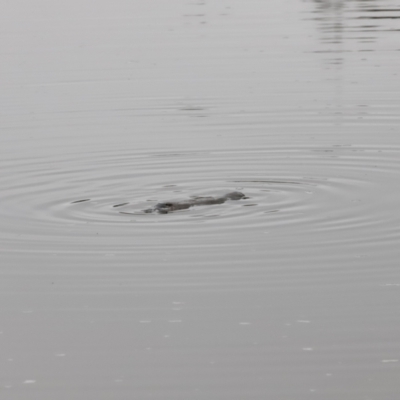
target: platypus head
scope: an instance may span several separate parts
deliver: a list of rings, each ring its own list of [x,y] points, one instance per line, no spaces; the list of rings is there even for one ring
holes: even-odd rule
[[[225,195],[224,197],[231,200],[238,200],[243,198],[246,196],[243,193],[235,191],[236,192],[231,192]]]

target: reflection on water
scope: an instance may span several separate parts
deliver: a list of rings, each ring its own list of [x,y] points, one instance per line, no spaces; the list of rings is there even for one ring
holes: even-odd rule
[[[371,51],[378,50],[376,44],[379,40],[381,32],[396,32],[400,30],[400,23],[396,20],[400,19],[400,7],[391,7],[387,5],[387,2],[371,0],[352,0],[348,1],[342,0],[313,0],[315,7],[315,12],[316,16],[313,19],[317,21],[321,37],[321,42],[325,44],[341,45],[346,42],[347,46],[330,46],[328,51],[340,53],[347,51]],[[357,42],[356,47],[348,42]],[[336,59],[340,63],[343,59],[340,57]],[[374,22],[367,22],[370,20]]]
[[[307,4],[312,6],[304,19],[308,21],[314,21],[318,31],[317,38],[319,43],[309,52],[320,55],[324,70],[328,71],[328,80],[332,81],[331,92],[331,111],[335,124],[343,126],[345,115],[349,113],[349,108],[354,106],[359,107],[357,112],[359,120],[371,115],[370,105],[360,96],[359,101],[354,101],[354,93],[359,92],[361,86],[375,86],[374,91],[380,91],[377,76],[382,74],[382,69],[386,69],[385,74],[397,80],[396,59],[399,48],[398,41],[398,33],[400,29],[400,8],[394,0],[313,0]],[[383,78],[383,82],[390,81]]]

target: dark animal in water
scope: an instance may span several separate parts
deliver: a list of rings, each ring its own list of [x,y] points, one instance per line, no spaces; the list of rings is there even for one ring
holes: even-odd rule
[[[208,205],[221,204],[229,200],[239,200],[246,197],[243,193],[239,192],[230,192],[223,196],[219,197],[196,197],[190,200],[162,202],[157,204],[154,208],[144,210],[144,212],[149,213],[156,211],[160,213],[165,214],[173,211],[187,209],[193,206]]]

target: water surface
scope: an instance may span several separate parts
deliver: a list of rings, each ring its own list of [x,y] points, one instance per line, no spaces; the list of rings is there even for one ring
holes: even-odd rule
[[[25,1],[2,5],[1,52],[0,286],[2,351],[0,390],[7,399],[254,399],[397,399],[400,350],[397,300],[400,288],[399,258],[400,146],[400,82],[398,76],[400,6],[393,1],[275,1],[266,3],[261,0],[96,2],[83,1],[58,4]],[[163,214],[142,212],[165,200],[185,200],[193,196],[218,196],[237,190],[246,194],[246,199]]]

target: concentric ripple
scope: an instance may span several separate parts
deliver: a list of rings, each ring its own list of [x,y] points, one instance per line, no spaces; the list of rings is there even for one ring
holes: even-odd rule
[[[28,248],[53,249],[108,252],[116,243],[119,251],[130,251],[132,242],[138,242],[143,246],[171,246],[199,248],[217,243],[222,234],[226,245],[240,242],[263,243],[266,233],[276,239],[283,236],[292,246],[308,235],[319,243],[361,243],[366,246],[377,240],[398,240],[397,219],[381,206],[382,195],[387,203],[399,203],[400,191],[393,189],[399,177],[400,165],[399,149],[346,146],[325,147],[277,147],[265,149],[234,149],[225,151],[179,152],[96,153],[82,160],[72,154],[60,159],[38,159],[10,161],[3,171],[1,182],[4,194],[1,200],[0,220],[2,227],[1,242],[4,250]],[[159,201],[188,199],[192,196],[218,196],[234,190],[241,190],[248,198],[217,205],[198,206],[164,215],[155,213],[147,214],[142,211],[153,206]]]

